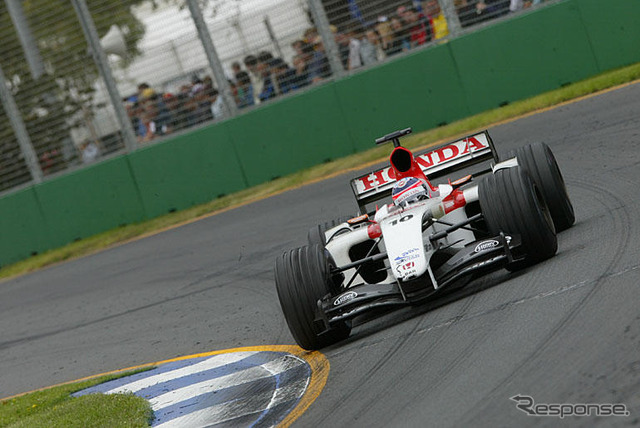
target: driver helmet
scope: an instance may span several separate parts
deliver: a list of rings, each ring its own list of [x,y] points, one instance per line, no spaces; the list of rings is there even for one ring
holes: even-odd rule
[[[398,206],[422,199],[428,198],[428,191],[424,181],[414,177],[407,177],[396,182],[392,191],[392,197],[394,204]]]

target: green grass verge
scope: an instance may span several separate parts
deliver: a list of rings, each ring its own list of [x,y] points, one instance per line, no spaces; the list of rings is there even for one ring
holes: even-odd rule
[[[379,147],[328,163],[316,166],[306,170],[223,197],[207,203],[140,223],[129,225],[99,234],[65,246],[4,267],[0,271],[0,279],[11,277],[33,271],[52,264],[92,253],[122,242],[172,226],[193,220],[208,214],[264,198],[315,180],[322,179],[349,169],[359,167],[367,163],[384,160],[388,155],[389,151],[388,147]],[[486,112],[434,129],[413,135],[402,141],[408,148],[416,148],[432,144],[443,139],[452,138],[514,118],[609,88],[640,79],[640,63],[598,75],[580,82],[493,110]]]
[[[151,367],[140,370],[131,371],[114,375],[108,375],[80,382],[67,384],[38,391],[0,401],[0,428],[26,428],[37,427],[60,428],[81,427],[85,428],[94,427],[148,427],[153,417],[153,412],[147,400],[132,394],[93,394],[77,397],[70,397],[73,393],[100,383],[137,373],[151,368]]]

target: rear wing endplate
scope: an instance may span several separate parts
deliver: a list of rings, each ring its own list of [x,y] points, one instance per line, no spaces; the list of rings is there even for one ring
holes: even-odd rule
[[[418,153],[414,155],[416,161],[430,181],[455,171],[483,162],[491,160],[498,164],[499,159],[491,138],[486,130],[481,132],[441,146]],[[361,176],[352,179],[350,183],[361,213],[366,213],[366,205],[389,196],[396,180],[390,177],[389,173],[392,168],[388,165],[382,168]]]

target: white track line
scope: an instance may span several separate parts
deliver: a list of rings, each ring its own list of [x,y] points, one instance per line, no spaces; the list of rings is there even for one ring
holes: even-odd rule
[[[232,420],[243,416],[257,413],[267,409],[261,404],[268,400],[272,392],[265,392],[242,400],[236,400],[220,404],[204,409],[189,413],[156,426],[153,428],[202,428]],[[307,383],[307,379],[303,379],[278,389],[277,394],[278,399],[269,403],[270,407],[299,397],[304,393]]]
[[[157,411],[174,404],[188,400],[207,393],[255,381],[261,379],[268,378],[304,363],[297,359],[288,356],[284,356],[259,366],[257,366],[216,378],[207,380],[168,392],[151,399],[149,401],[154,411]]]
[[[163,382],[176,379],[199,372],[216,368],[236,362],[257,353],[256,350],[251,352],[245,352],[231,353],[216,355],[198,363],[167,372],[148,377],[113,389],[106,392],[107,394],[118,393],[131,392],[135,393],[143,389]]]

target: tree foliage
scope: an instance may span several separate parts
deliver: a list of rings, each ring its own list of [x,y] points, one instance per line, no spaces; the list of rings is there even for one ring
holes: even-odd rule
[[[91,105],[95,85],[99,75],[97,68],[88,52],[88,45],[73,6],[69,0],[24,0],[22,4],[27,22],[36,43],[46,71],[42,76],[35,80],[32,76],[19,38],[4,1],[0,2],[0,63],[22,115],[30,137],[45,173],[50,173],[65,167],[70,155],[63,150],[69,139],[69,130],[77,125],[78,113]],[[104,36],[113,24],[120,26],[125,36],[129,62],[138,54],[137,45],[144,35],[144,26],[132,12],[132,7],[146,0],[86,0],[100,38]],[[0,127],[3,140],[0,144],[1,166],[5,171],[6,156],[15,156],[17,143],[12,133],[7,132],[11,127],[5,112],[0,108]],[[19,174],[10,174],[12,179],[8,183],[4,171],[0,171],[0,190],[17,184]],[[47,156],[58,156],[54,161],[46,160]],[[20,159],[15,159],[15,163],[22,163]],[[28,175],[21,181],[28,181]]]

